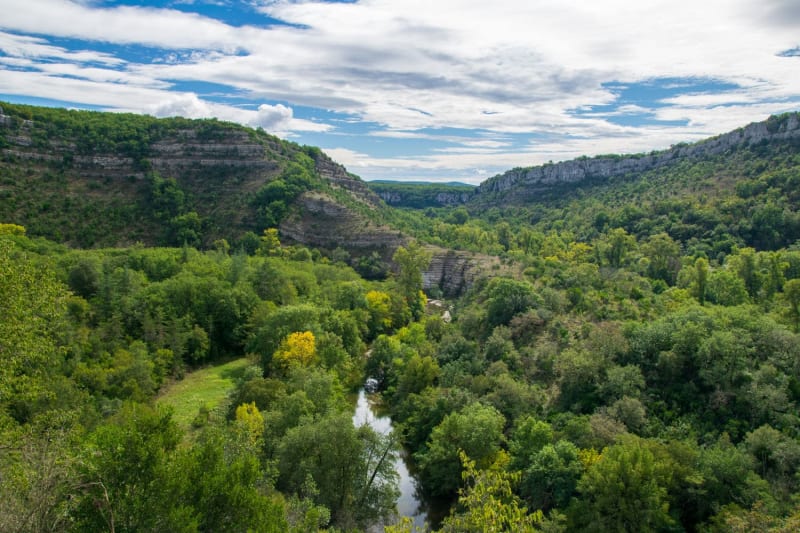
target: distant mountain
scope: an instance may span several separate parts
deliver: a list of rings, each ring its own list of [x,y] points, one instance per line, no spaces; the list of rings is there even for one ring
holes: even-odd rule
[[[470,200],[476,190],[475,186],[457,182],[441,183],[419,182],[383,181],[377,180],[367,182],[367,186],[389,205],[395,207],[421,209],[432,207],[447,207],[465,204]]]
[[[474,188],[477,186],[466,183],[457,181],[443,182],[435,182],[415,180],[406,181],[404,180],[371,180],[367,181],[367,185],[439,185],[453,187],[461,187]]]

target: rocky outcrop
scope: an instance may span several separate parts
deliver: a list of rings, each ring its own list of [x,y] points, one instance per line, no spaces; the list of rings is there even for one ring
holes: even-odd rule
[[[443,206],[453,206],[466,204],[473,196],[473,192],[455,192],[451,193],[447,192],[441,192],[436,194],[435,199],[436,203]]]
[[[425,248],[431,253],[432,258],[428,268],[423,274],[423,288],[428,289],[438,287],[445,296],[456,296],[461,294],[466,290],[480,277],[499,265],[499,259],[495,257],[462,251],[457,251],[430,246]]]
[[[519,199],[525,199],[537,191],[559,185],[595,180],[603,180],[614,177],[641,173],[683,161],[722,154],[740,147],[775,141],[785,141],[800,142],[800,113],[792,113],[774,117],[762,122],[752,124],[729,133],[693,144],[683,144],[675,146],[668,150],[628,156],[601,156],[592,158],[584,157],[569,161],[527,168],[517,168],[489,179],[478,187],[477,197],[514,190],[514,196]]]
[[[314,191],[303,193],[296,203],[297,208],[292,215],[283,220],[280,226],[281,236],[307,245],[331,250],[340,247],[358,255],[378,251],[385,260],[389,259],[397,247],[405,243],[408,239],[401,233],[385,226],[378,225],[324,193]]]
[[[376,193],[387,205],[399,207],[411,207],[415,208],[430,207],[444,207],[462,205],[467,203],[473,196],[473,192],[435,192],[428,196],[423,196],[421,199],[419,194],[414,195],[414,199],[410,199],[400,191],[394,191],[380,190]]]
[[[344,166],[335,162],[322,152],[319,152],[315,157],[315,163],[316,169],[320,176],[329,181],[334,187],[338,187],[346,190],[361,201],[373,206],[378,206],[381,202],[379,196],[374,193],[362,180],[349,173]]]

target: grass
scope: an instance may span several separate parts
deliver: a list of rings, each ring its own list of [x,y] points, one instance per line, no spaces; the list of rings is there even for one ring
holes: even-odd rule
[[[181,429],[188,431],[200,408],[204,405],[211,411],[224,408],[228,394],[234,387],[237,379],[243,375],[245,369],[250,363],[247,358],[240,358],[215,366],[200,369],[187,374],[182,380],[175,382],[168,386],[158,399],[157,403],[174,408],[173,419]]]

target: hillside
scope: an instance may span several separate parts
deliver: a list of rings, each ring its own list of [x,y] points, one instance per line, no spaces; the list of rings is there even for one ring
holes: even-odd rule
[[[551,235],[588,244],[620,228],[641,241],[663,233],[679,244],[682,250],[692,257],[700,254],[722,263],[726,255],[745,247],[768,252],[793,245],[800,237],[800,114],[794,113],[774,117],[699,143],[676,146],[668,150],[644,154],[586,157],[549,165],[512,170],[489,179],[476,188],[465,204],[452,208],[403,209],[390,212],[396,226],[430,243],[494,255],[526,253],[540,249]],[[419,185],[405,185],[413,194],[423,196],[425,188]]]
[[[264,132],[214,120],[158,119],[146,116],[64,110],[4,104],[0,108],[0,194],[4,200],[0,212],[1,219],[24,225],[33,234],[84,247],[139,243],[179,245],[183,243],[208,246],[221,237],[235,244],[248,232],[261,233],[262,228],[279,225],[303,191],[314,189],[325,194],[331,202],[343,201],[369,211],[377,208],[381,201],[357,178],[349,174],[320,151],[278,139]]]
[[[680,144],[663,151],[654,151],[648,154],[598,156],[593,158],[584,157],[559,163],[525,168],[517,168],[486,180],[477,188],[475,202],[481,204],[517,204],[536,200],[564,186],[596,184],[616,179],[636,179],[649,172],[669,169],[681,164],[716,160],[742,150],[749,150],[762,156],[774,151],[776,146],[783,146],[796,152],[800,149],[800,112],[771,117],[763,122],[754,123],[731,132],[693,144]]]
[[[279,227],[282,240],[313,247],[347,260],[368,277],[386,276],[393,252],[410,238],[392,224],[393,217],[382,200],[364,182],[316,148],[298,145],[254,129],[215,120],[159,119],[147,116],[57,109],[2,103],[0,113],[0,221],[24,226],[29,234],[80,247],[126,246],[131,244],[211,247],[222,238],[233,247],[253,251],[264,228]],[[495,261],[491,258],[432,246],[433,267],[426,277],[429,289],[437,286],[447,293],[461,290]]]

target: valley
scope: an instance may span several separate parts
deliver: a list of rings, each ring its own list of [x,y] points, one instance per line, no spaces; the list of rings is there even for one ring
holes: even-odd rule
[[[319,150],[228,122],[69,110],[0,103],[0,475],[0,531],[19,531],[425,531],[792,531],[800,519],[800,186],[800,120],[796,112],[775,116],[708,140],[644,154],[599,156],[506,171],[478,186],[366,182]],[[397,502],[402,498],[442,502],[443,515],[404,521]],[[363,387],[368,378],[388,428],[354,422],[353,411],[370,412]]]

